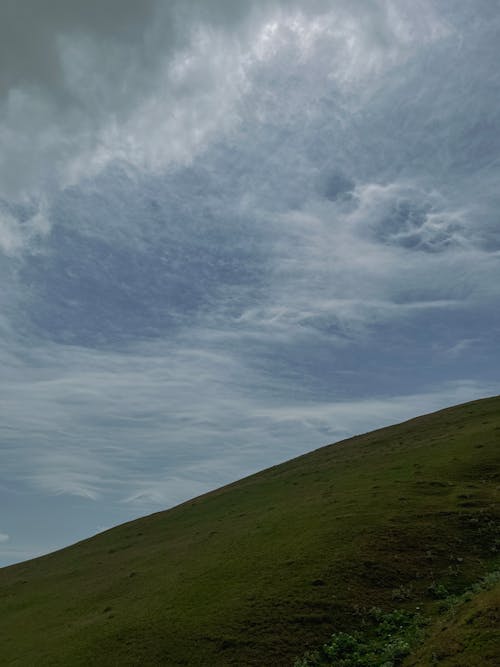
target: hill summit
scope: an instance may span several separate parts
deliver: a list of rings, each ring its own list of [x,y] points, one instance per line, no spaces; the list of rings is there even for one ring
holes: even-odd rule
[[[500,665],[500,649],[496,635],[500,588],[495,577],[500,546],[499,494],[500,396],[457,406],[333,444],[241,480],[171,509],[121,525],[58,552],[0,570],[0,664],[5,665],[98,665],[194,665],[198,666],[328,664],[324,647],[334,634],[335,641],[349,637],[363,646],[364,636],[380,637],[379,626],[373,626],[375,615],[400,614],[423,619],[414,646],[394,658],[394,665]]]

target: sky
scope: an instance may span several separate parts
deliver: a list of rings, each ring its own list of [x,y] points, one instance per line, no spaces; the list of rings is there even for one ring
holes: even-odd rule
[[[500,330],[500,8],[497,0],[244,0],[87,0],[2,0],[0,12],[0,566],[54,550],[129,519],[172,506],[198,494],[336,440],[460,402],[500,393],[498,341]]]

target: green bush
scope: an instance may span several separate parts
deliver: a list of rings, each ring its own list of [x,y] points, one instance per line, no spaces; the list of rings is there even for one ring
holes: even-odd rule
[[[443,584],[438,584],[434,582],[428,589],[428,592],[433,599],[443,600],[451,595]]]
[[[376,607],[368,614],[369,628],[364,632],[358,632],[350,634],[343,632],[333,634],[329,642],[314,654],[309,654],[295,661],[294,667],[321,667],[329,665],[337,667],[396,667],[410,651],[412,647],[418,640],[423,621],[419,615],[403,611],[384,612]]]

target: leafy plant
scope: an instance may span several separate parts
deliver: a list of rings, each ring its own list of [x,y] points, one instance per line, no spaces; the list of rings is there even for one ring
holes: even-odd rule
[[[450,594],[444,585],[439,583],[433,582],[428,589],[428,593],[435,599],[439,600],[443,600],[447,598]]]
[[[368,616],[369,625],[366,631],[349,634],[344,632],[340,632],[333,634],[329,642],[314,654],[309,654],[295,661],[294,667],[317,667],[329,665],[337,667],[396,667],[409,652],[420,636],[420,630],[424,623],[423,619],[417,614],[401,611],[384,612],[377,608],[373,608]]]

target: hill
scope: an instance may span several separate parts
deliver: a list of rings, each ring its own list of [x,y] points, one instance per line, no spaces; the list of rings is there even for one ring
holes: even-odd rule
[[[409,665],[500,665],[500,650],[492,631],[498,620],[498,582],[486,590],[473,584],[497,567],[500,544],[498,495],[499,486],[500,396],[462,405],[330,445],[217,490],[172,509],[129,522],[50,555],[0,570],[0,665],[124,665],[231,665],[288,666],[307,649],[319,648],[333,632],[352,633],[369,626],[371,609],[416,611],[429,620],[422,632],[423,642],[405,662]],[[459,598],[472,589],[470,601]]]

